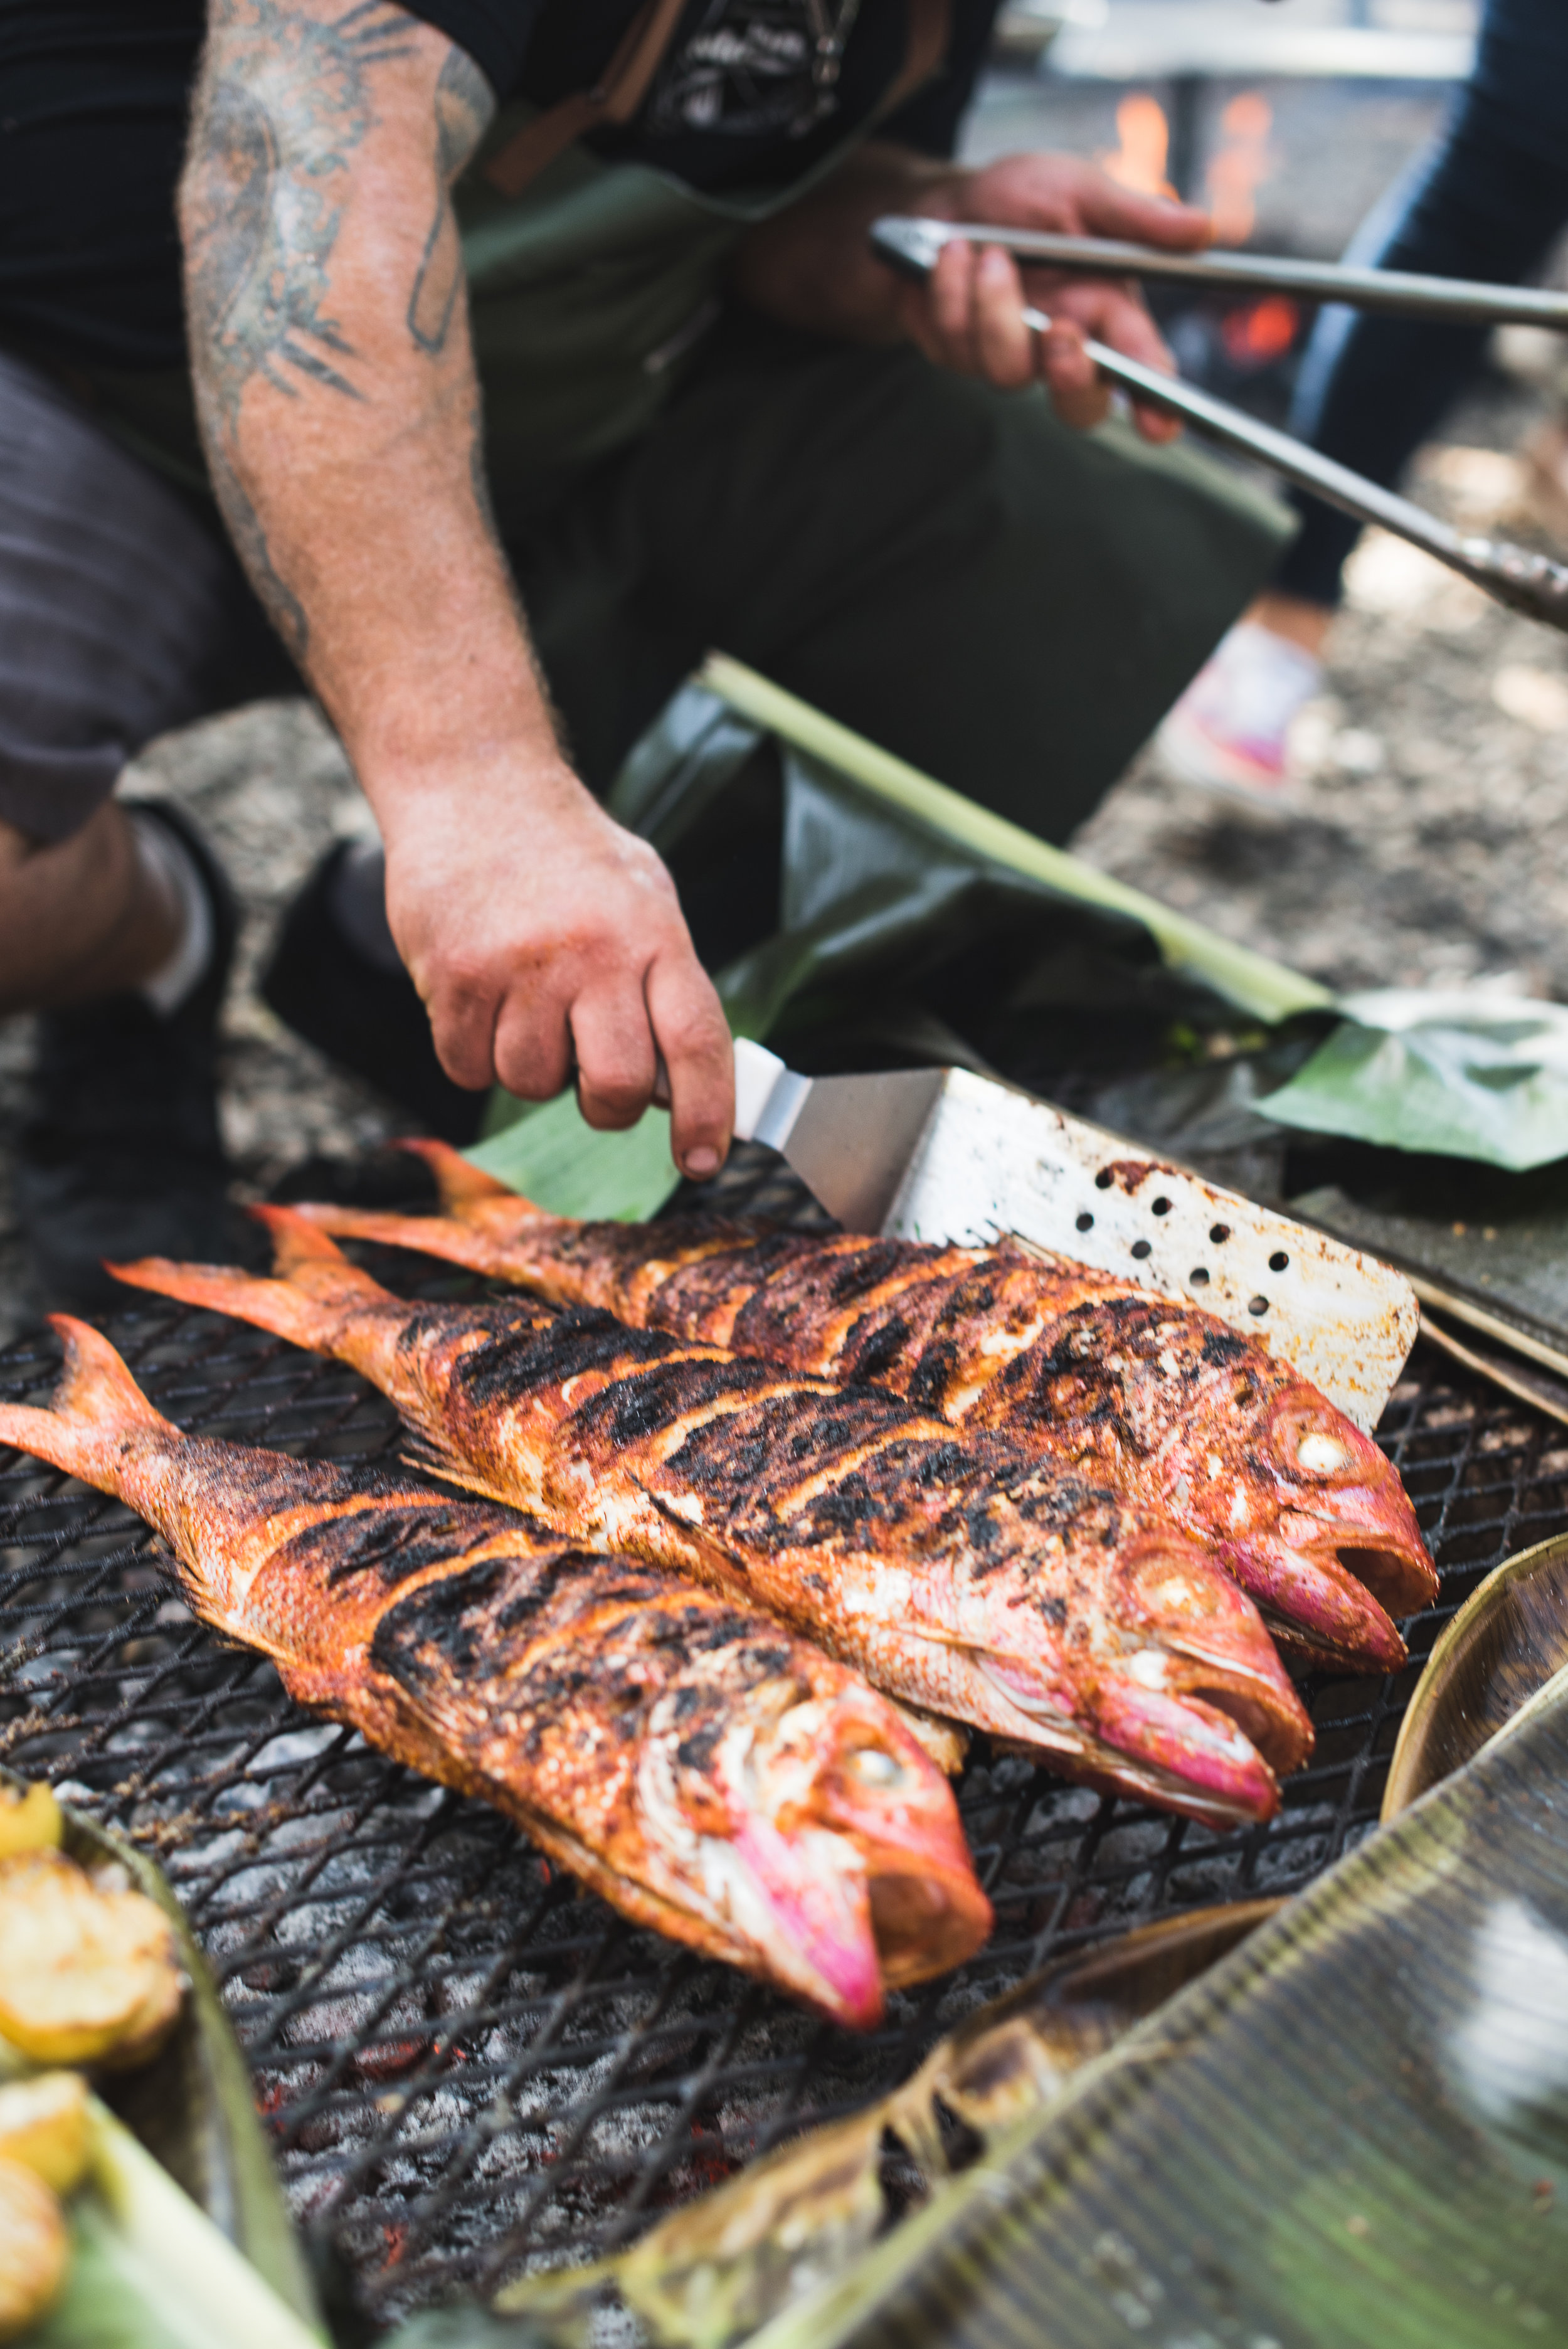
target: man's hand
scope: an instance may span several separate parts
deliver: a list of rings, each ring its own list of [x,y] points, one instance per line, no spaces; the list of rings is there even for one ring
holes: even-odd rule
[[[384,834],[392,934],[429,1009],[438,1053],[458,1082],[544,1099],[575,1076],[590,1123],[628,1125],[649,1102],[662,1055],[673,1100],[672,1150],[688,1174],[713,1173],[727,1143],[734,1103],[728,1033],[657,856],[603,816],[566,765],[485,497],[481,423],[452,189],[494,113],[494,94],[459,45],[389,0],[208,0],[210,22],[181,198],[195,387],[215,493],[254,585],[337,729]]]
[[[1084,352],[1086,334],[1150,367],[1171,372],[1173,361],[1145,308],[1130,284],[1018,265],[1004,249],[954,243],[945,247],[927,285],[899,287],[899,314],[907,335],[934,361],[1006,388],[1019,388],[1038,376],[1047,383],[1063,421],[1083,429],[1104,419],[1110,393]],[[1068,157],[1025,154],[962,174],[924,192],[919,209],[933,217],[1109,238],[1188,251],[1207,243],[1212,226],[1201,209],[1128,191],[1092,163]],[[1151,409],[1135,409],[1140,429],[1153,441],[1175,438],[1181,423]],[[1051,334],[1037,337],[1022,320],[1025,303],[1048,310],[1055,322]]]
[[[521,788],[514,760],[498,760],[493,778],[465,769],[459,790],[399,790],[384,808],[387,912],[396,942],[429,1011],[437,1051],[458,1083],[481,1087],[494,1075],[517,1096],[548,1099],[575,1077],[583,1116],[593,1127],[619,1129],[634,1123],[655,1092],[656,1053],[667,1072],[673,1156],[696,1180],[716,1172],[729,1143],[734,1085],[730,1033],[714,988],[697,961],[667,872],[653,850],[606,816],[562,762],[531,770]]]
[[[1066,422],[1083,428],[1102,420],[1110,397],[1082,347],[1085,334],[1162,371],[1172,371],[1171,357],[1136,292],[1127,282],[1018,266],[1001,248],[949,244],[928,282],[913,285],[869,252],[868,232],[877,215],[893,212],[1131,241],[1186,250],[1207,243],[1212,224],[1200,209],[1129,191],[1091,163],[1069,157],[1025,153],[973,171],[938,164],[888,144],[873,144],[857,153],[823,187],[752,233],[734,266],[736,287],[758,307],[808,329],[869,342],[912,340],[934,362],[1011,390],[1043,378]],[[1136,408],[1138,427],[1150,440],[1169,440],[1181,429],[1177,421],[1150,408]],[[1026,303],[1047,309],[1056,323],[1050,335],[1037,337],[1023,322]]]

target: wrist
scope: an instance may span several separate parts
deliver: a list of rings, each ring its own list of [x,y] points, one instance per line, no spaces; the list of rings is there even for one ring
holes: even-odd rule
[[[521,778],[536,792],[578,787],[563,752],[546,691],[521,644],[513,658],[486,666],[459,652],[441,663],[379,678],[370,692],[355,697],[360,708],[332,711],[355,771],[377,812],[418,805],[461,784],[466,795],[515,794]]]
[[[432,830],[449,833],[457,824],[470,842],[478,833],[516,848],[512,835],[521,830],[531,836],[599,814],[596,803],[566,761],[552,735],[530,730],[477,738],[472,735],[401,751],[356,771],[390,854],[419,842],[422,855]]]

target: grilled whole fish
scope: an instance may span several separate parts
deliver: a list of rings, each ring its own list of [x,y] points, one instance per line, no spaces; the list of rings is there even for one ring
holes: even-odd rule
[[[389,1396],[454,1480],[534,1510],[570,1536],[634,1551],[778,1613],[894,1696],[1027,1746],[1058,1769],[1206,1818],[1268,1817],[1278,1805],[1274,1769],[1295,1767],[1311,1747],[1311,1725],[1250,1602],[1175,1532],[1084,1478],[1019,1458],[992,1438],[971,1442],[878,1390],[848,1391],[584,1309],[562,1314],[521,1297],[473,1304],[405,1303],[347,1263],[327,1237],[289,1209],[263,1208],[286,1279],[151,1260],[116,1270],[133,1285],[232,1313],[351,1363]]]
[[[454,1498],[401,1471],[324,1464],[181,1432],[153,1410],[107,1340],[62,1315],[67,1370],[48,1411],[0,1404],[0,1437],[122,1498],[159,1529],[176,1554],[183,1591],[202,1619],[272,1658],[292,1695],[354,1725],[376,1747],[511,1816],[542,1850],[634,1920],[796,1992],[843,2023],[864,2028],[880,2020],[885,1987],[925,1979],[971,1956],[991,1928],[950,1789],[890,1705],[852,1673],[765,1616],[644,1562],[579,1549],[509,1507]]]
[[[304,1210],[325,1230],[408,1246],[535,1288],[559,1305],[597,1304],[634,1326],[654,1326],[846,1383],[875,1382],[970,1431],[987,1429],[1091,1465],[1092,1473],[1159,1509],[1236,1576],[1275,1633],[1309,1654],[1354,1669],[1386,1671],[1403,1662],[1407,1648],[1393,1620],[1432,1602],[1438,1580],[1398,1475],[1380,1450],[1298,1372],[1213,1317],[1090,1269],[1006,1245],[982,1250],[685,1217],[662,1224],[577,1223],[539,1211],[439,1143],[418,1143],[441,1184],[445,1217],[402,1217],[316,1206]]]

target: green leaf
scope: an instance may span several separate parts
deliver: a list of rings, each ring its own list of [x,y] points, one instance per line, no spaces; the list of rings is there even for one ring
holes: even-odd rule
[[[1130,916],[1150,932],[1169,967],[1194,971],[1239,1009],[1271,1020],[1332,1003],[1322,985],[1233,943],[941,784],[724,655],[712,655],[696,681],[748,719],[853,781],[879,803],[970,855],[1043,884],[1055,894]]]
[[[1233,943],[948,789],[727,657],[717,655],[671,700],[633,751],[610,796],[611,812],[665,853],[676,848],[767,742],[779,750],[784,783],[781,903],[777,931],[714,978],[735,1033],[791,1043],[825,1040],[839,1067],[937,1057],[1032,1083],[1043,1038],[1078,1009],[1103,1019],[1134,1015],[1164,1038],[1184,1019],[1212,1029],[1227,1006],[1274,1026],[1302,1014],[1346,1014],[1302,1071],[1255,1106],[1272,1121],[1421,1153],[1434,1152],[1522,1170],[1568,1154],[1568,1009],[1464,993],[1387,990],[1337,1000],[1323,985]],[[664,1122],[651,1117],[627,1136],[590,1133],[569,1096],[534,1112],[499,1094],[475,1162],[559,1212],[629,1217],[653,1213],[676,1185]],[[968,982],[967,1013],[938,1016],[920,1001],[922,979],[978,948],[991,957],[990,1002]]]
[[[301,2320],[115,2117],[94,2099],[91,2107],[94,2136],[92,2182],[70,2200],[72,2259],[63,2292],[45,2320],[27,2335],[27,2349],[320,2349],[325,2335]]]
[[[286,2344],[325,2337],[319,2306],[254,2106],[250,2071],[227,2019],[216,1985],[168,1882],[145,1854],[67,1803],[60,1806],[65,1853],[88,1869],[117,1866],[167,1917],[189,1988],[175,2031],[150,2064],[111,2080],[115,2116],[98,2106],[97,2137],[100,2169],[117,2191],[114,2208],[140,2214],[130,2232],[139,2241],[144,2217],[149,2240],[119,2247],[130,2266],[144,2253],[159,2265],[170,2252],[170,2233],[191,2245],[196,2267],[213,2261],[238,2291],[253,2288],[266,2308],[280,2312],[289,2329],[256,2336]],[[88,2211],[88,2275],[106,2273],[108,2205],[95,2217]],[[0,1783],[19,1788],[26,1781],[0,1768]]]
[[[1520,1172],[1568,1155],[1568,1006],[1462,990],[1387,989],[1343,998],[1344,1021],[1286,1085],[1259,1101],[1259,1111],[1284,1124],[1339,1134],[1406,1151],[1457,1155]]]
[[[1088,2067],[1049,2113],[958,2180],[841,2282],[792,2309],[754,2337],[753,2349],[1106,2349],[1114,2343],[1276,2344],[1288,2349],[1496,2349],[1568,2336],[1568,1674],[1562,1674],[1464,1768],[1326,1874],[1238,1951]]]
[[[464,1154],[472,1163],[552,1213],[585,1218],[644,1219],[653,1215],[680,1180],[669,1151],[669,1120],[666,1112],[650,1108],[635,1126],[620,1133],[598,1133],[583,1122],[573,1092],[538,1107],[511,1104],[522,1113]]]

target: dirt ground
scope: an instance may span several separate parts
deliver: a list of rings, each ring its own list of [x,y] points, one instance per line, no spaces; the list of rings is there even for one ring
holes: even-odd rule
[[[1397,542],[1372,535],[1353,561],[1347,605],[1331,642],[1326,691],[1303,716],[1298,743],[1305,770],[1299,812],[1283,830],[1259,831],[1163,781],[1146,754],[1115,785],[1076,843],[1089,859],[1222,931],[1342,988],[1377,983],[1448,983],[1503,973],[1525,991],[1568,999],[1568,639],[1504,613],[1478,592]],[[246,907],[240,966],[224,1019],[223,1126],[243,1190],[253,1196],[311,1152],[368,1148],[397,1127],[395,1113],[282,1030],[253,992],[253,978],[282,907],[332,838],[368,825],[368,812],[327,729],[305,702],[257,704],[153,744],[127,779],[127,788],[172,792],[191,808],[222,855]],[[1416,493],[1471,528],[1540,538],[1542,512],[1519,452],[1543,419],[1563,410],[1567,388],[1536,349],[1513,353],[1525,372],[1491,374],[1422,462]],[[7,1146],[25,1111],[28,1023],[0,1025],[0,1342],[36,1311],[8,1207]],[[1407,140],[1430,119],[1430,106],[1398,127]],[[1322,248],[1336,249],[1338,222],[1323,223]]]

